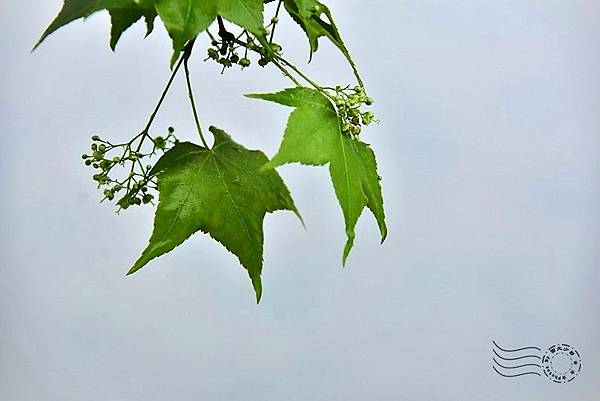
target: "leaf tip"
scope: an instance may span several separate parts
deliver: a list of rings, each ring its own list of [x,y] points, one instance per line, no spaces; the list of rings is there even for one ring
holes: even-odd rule
[[[251,279],[253,287],[255,292],[257,306],[259,304],[262,296],[262,286],[261,279],[260,275],[256,276],[251,276]]]
[[[302,227],[306,230],[307,230],[307,227],[305,223],[303,218],[299,212],[295,207],[293,213],[297,216],[301,223]]]
[[[347,241],[344,247],[344,249],[342,259],[342,266],[345,267],[348,257],[352,248],[353,248],[354,240],[355,236],[353,232],[348,232],[347,235]]]
[[[126,274],[126,276],[128,276],[132,275],[142,268],[144,267],[147,262],[147,261],[142,262],[142,261],[140,258],[139,260],[135,262],[135,263],[129,270]]]
[[[244,94],[243,96],[248,98],[255,99],[259,99],[261,98],[260,94],[252,93],[246,93],[248,94]]]
[[[383,244],[387,238],[388,233],[387,228],[383,228],[381,232],[381,239],[380,244]]]
[[[31,52],[35,51],[41,44],[46,38],[49,34],[46,29],[46,31],[44,31],[35,44],[31,50]]]

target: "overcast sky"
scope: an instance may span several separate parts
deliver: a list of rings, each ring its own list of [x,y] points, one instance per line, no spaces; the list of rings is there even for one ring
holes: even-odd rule
[[[94,132],[115,140],[129,138],[143,127],[169,73],[170,41],[161,25],[144,42],[142,25],[127,32],[113,55],[108,46],[108,15],[98,15],[60,30],[31,55],[29,51],[62,2],[5,1],[0,2],[0,125],[2,129],[0,165],[0,400],[5,401],[360,401],[364,400],[591,401],[600,398],[599,240],[600,236],[600,3],[594,0],[418,1],[329,1],[332,11],[376,101],[375,110],[382,123],[362,133],[378,154],[390,234],[382,247],[373,216],[364,212],[357,229],[357,240],[346,269],[342,269],[343,221],[326,169],[289,165],[280,169],[305,220],[305,231],[291,213],[274,213],[265,220],[265,254],[263,302],[256,306],[249,279],[230,253],[201,233],[130,278],[123,276],[150,238],[153,210],[137,208],[117,216],[109,205],[97,203],[100,196],[80,158]],[[245,93],[276,90],[290,85],[274,69],[231,70],[219,77],[217,65],[202,62],[207,42],[198,43],[192,66],[202,121],[226,129],[240,144],[275,154],[290,109],[240,96]],[[501,378],[491,370],[491,340],[507,347],[537,346],[544,349],[557,342],[573,344],[583,356],[582,372],[571,384],[557,385],[542,377]],[[182,140],[196,140],[183,83],[180,76],[154,126],[157,135],[173,124]],[[308,70],[318,81],[333,85],[351,82],[351,73],[334,47],[324,41]],[[304,36],[292,21],[284,17],[278,35],[288,57],[303,65],[309,54]]]

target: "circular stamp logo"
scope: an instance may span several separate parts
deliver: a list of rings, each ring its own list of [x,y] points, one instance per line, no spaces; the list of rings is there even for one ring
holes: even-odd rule
[[[581,369],[581,358],[579,352],[573,347],[567,344],[557,344],[550,347],[543,355],[541,361],[541,367],[545,375],[551,380],[557,383],[566,383],[572,381],[579,373]]]

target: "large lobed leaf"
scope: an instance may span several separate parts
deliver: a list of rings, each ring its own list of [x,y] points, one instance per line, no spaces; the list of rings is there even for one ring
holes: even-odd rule
[[[159,190],[159,202],[156,212],[153,232],[148,245],[128,273],[132,274],[146,265],[149,261],[174,249],[197,231],[207,233],[236,255],[251,278],[258,303],[262,293],[261,274],[263,262],[263,221],[266,213],[278,210],[290,210],[299,215],[289,192],[280,176],[274,171],[258,171],[269,160],[262,152],[247,149],[233,141],[224,131],[211,126],[215,140],[212,149],[186,142],[177,144],[158,161],[151,173],[157,175]]]
[[[155,15],[153,5],[155,0],[64,0],[63,7],[57,16],[43,33],[35,46],[36,49],[47,37],[58,29],[67,24],[78,19],[87,17],[98,11],[105,10],[109,10],[112,16],[111,45],[113,49],[122,33],[141,17],[145,17],[148,25],[148,30],[151,31],[152,23]],[[135,19],[135,15],[140,15],[136,18]]]
[[[35,47],[39,45],[46,37],[61,27],[77,19],[85,18],[98,11],[108,10],[111,16],[111,48],[115,48],[116,44],[123,32],[144,16],[146,21],[148,34],[152,31],[154,19],[158,13],[173,41],[174,54],[171,62],[175,61],[187,43],[211,25],[218,15],[246,29],[256,35],[262,43],[266,43],[266,32],[263,25],[263,13],[264,9],[263,0],[65,0],[62,8],[58,15],[42,35]]]
[[[276,93],[247,95],[248,97],[266,100],[295,108],[289,118],[282,143],[276,155],[262,168],[270,171],[274,168],[283,164],[295,162],[308,165],[324,165],[328,163],[331,179],[344,216],[347,238],[343,254],[344,265],[354,242],[356,224],[364,208],[369,208],[377,220],[383,242],[387,234],[383,204],[383,200],[375,156],[369,145],[342,133],[340,126],[340,120],[334,107],[327,97],[315,90],[307,88],[292,88]]]

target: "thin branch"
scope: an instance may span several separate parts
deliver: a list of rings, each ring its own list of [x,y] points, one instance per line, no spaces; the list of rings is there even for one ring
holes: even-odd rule
[[[279,2],[278,2],[275,15],[273,19],[276,21],[277,21],[281,6],[283,2],[283,0],[279,0]],[[272,43],[273,41],[275,31],[276,25],[277,27],[277,22],[274,22],[272,27],[270,36],[269,41],[269,43]]]
[[[179,60],[169,79],[167,84],[162,93],[157,104],[154,109],[147,124],[142,132],[146,134],[149,130],[163,102],[173,82],[175,77],[183,62],[185,57],[185,53]]]

